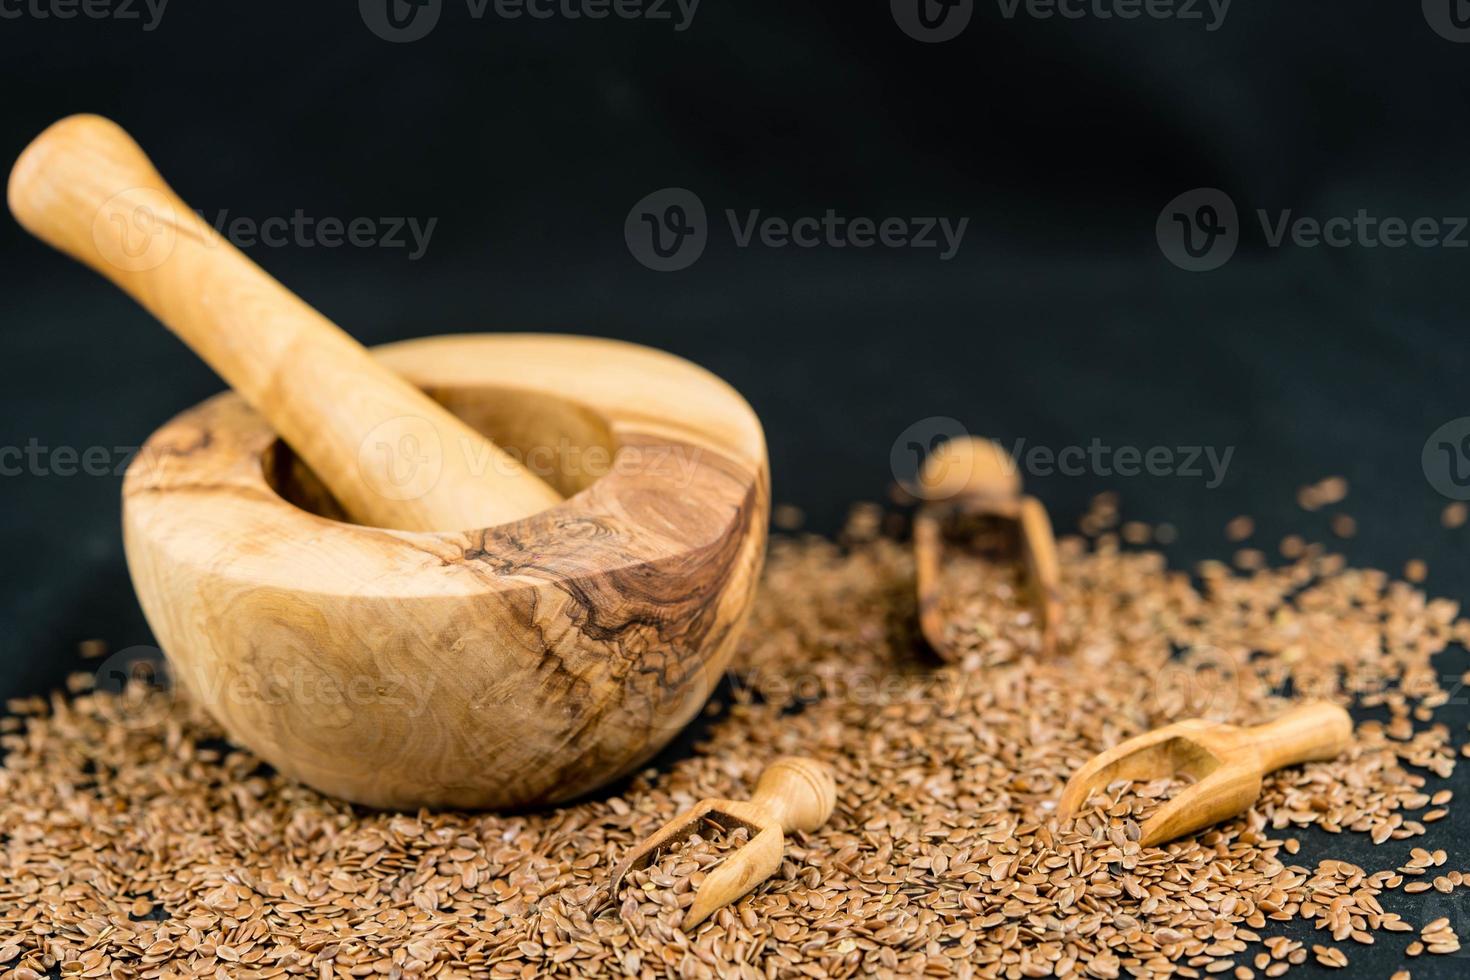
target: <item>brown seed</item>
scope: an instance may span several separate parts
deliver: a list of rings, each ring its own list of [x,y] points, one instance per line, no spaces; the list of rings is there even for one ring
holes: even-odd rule
[[[1413,583],[1421,583],[1426,580],[1428,572],[1428,566],[1422,559],[1411,559],[1405,565],[1403,574],[1406,580]]]
[[[1470,509],[1464,502],[1456,501],[1446,505],[1441,515],[1441,520],[1443,527],[1451,529],[1458,528],[1464,525],[1470,513]]]
[[[775,506],[772,511],[772,524],[780,530],[789,532],[799,530],[805,523],[805,513],[796,505],[782,503]]]
[[[1228,522],[1225,528],[1225,536],[1229,541],[1238,543],[1251,537],[1256,529],[1252,517],[1242,515],[1234,518]]]

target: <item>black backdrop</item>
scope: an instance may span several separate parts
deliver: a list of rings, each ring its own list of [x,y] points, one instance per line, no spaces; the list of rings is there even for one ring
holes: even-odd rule
[[[1470,413],[1466,402],[1465,233],[1470,50],[1451,16],[1463,1],[1265,3],[1136,5],[1120,0],[1065,4],[1075,19],[1007,0],[961,0],[946,25],[969,24],[951,41],[916,41],[912,4],[703,0],[690,20],[671,2],[656,17],[516,18],[445,0],[431,32],[410,44],[382,40],[384,4],[171,1],[158,18],[139,0],[69,9],[67,0],[0,0],[0,157],[8,161],[49,122],[72,111],[100,111],[130,128],[182,195],[211,219],[367,219],[378,236],[399,216],[436,221],[426,249],[326,245],[320,230],[247,246],[250,255],[367,343],[440,332],[516,329],[593,333],[664,347],[710,367],[749,397],[768,429],[776,499],[801,506],[815,530],[834,531],[852,499],[880,497],[893,476],[889,449],[905,430],[938,417],[1026,446],[1234,447],[1222,482],[1179,474],[1027,473],[1028,484],[1069,528],[1092,492],[1120,490],[1127,515],[1178,526],[1173,561],[1225,554],[1220,528],[1235,513],[1253,513],[1268,544],[1290,530],[1325,538],[1327,517],[1297,510],[1295,488],[1332,472],[1349,477],[1360,535],[1345,548],[1353,560],[1397,570],[1411,556],[1429,561],[1431,592],[1461,598],[1470,590],[1465,534],[1439,528],[1445,473],[1420,463],[1431,432]],[[57,475],[58,447],[102,447],[113,463],[170,415],[218,389],[220,383],[184,347],[96,276],[56,256],[4,219],[0,222],[1,446],[32,449],[0,479],[0,695],[45,691],[76,665],[75,642],[96,635],[119,647],[149,642],[122,562],[116,475]],[[727,218],[824,216],[969,219],[959,251],[946,261],[932,248],[739,245]],[[705,252],[681,271],[653,272],[635,258],[624,224],[640,199],[670,187],[690,190],[707,211]],[[1279,217],[1431,219],[1442,244],[1392,246],[1357,228],[1336,247],[1271,242],[1257,211]],[[1181,269],[1174,214],[1195,220],[1193,243],[1206,243],[1212,213],[1226,231],[1204,264],[1235,254],[1212,272]],[[1377,869],[1402,856],[1337,840],[1330,849]],[[1354,960],[1389,972],[1404,944],[1386,940]],[[1435,832],[1440,843],[1466,839],[1459,814]],[[1457,976],[1456,960],[1414,968]],[[1467,667],[1459,651],[1444,658],[1447,674]],[[429,26],[432,4],[406,30]]]

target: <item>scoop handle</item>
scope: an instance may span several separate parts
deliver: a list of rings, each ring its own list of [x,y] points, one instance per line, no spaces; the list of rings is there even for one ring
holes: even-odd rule
[[[785,757],[774,762],[764,770],[751,801],[779,821],[785,831],[812,831],[822,826],[832,814],[836,800],[836,785],[830,768],[817,760],[801,757]]]
[[[1337,757],[1350,745],[1353,733],[1353,723],[1347,711],[1341,707],[1327,702],[1315,702],[1294,708],[1271,722],[1250,728],[1243,733],[1246,740],[1259,752],[1263,765],[1262,775],[1282,768],[1307,762],[1328,760]]]
[[[551,487],[410,384],[377,364],[362,346],[265,272],[221,236],[172,191],[134,140],[117,124],[96,115],[76,115],[52,124],[21,154],[10,175],[7,200],[17,220],[31,233],[110,279],[176,333],[262,415],[313,470],[355,520],[377,526],[420,531],[485,527],[516,520],[555,505],[561,498]]]

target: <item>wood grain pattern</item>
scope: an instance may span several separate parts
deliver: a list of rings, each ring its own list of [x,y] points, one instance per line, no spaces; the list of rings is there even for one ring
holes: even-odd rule
[[[80,115],[60,120],[36,138],[15,163],[8,185],[9,205],[19,222],[38,237],[110,279],[166,324],[270,422],[356,520],[376,526],[420,531],[480,527],[516,520],[557,504],[561,496],[512,457],[396,375],[379,367],[358,343],[237,250],[172,191],[137,144],[117,125],[98,116]]]
[[[149,440],[124,480],[124,531],[130,569],[146,615],[184,686],[241,742],[283,771],[329,793],[378,806],[518,807],[567,800],[628,771],[652,755],[702,706],[722,672],[753,593],[764,551],[769,495],[763,435],[750,407],[728,386],[685,361],[630,345],[580,338],[525,336],[443,338],[399,345],[374,356],[227,243],[172,192],[128,134],[100,116],[73,116],[48,128],[20,155],[7,186],[11,210],[31,232],[114,281],[186,341],[236,389],[177,417]]]
[[[130,469],[123,488],[128,562],[146,614],[182,684],[206,704],[231,736],[286,773],[328,793],[375,806],[525,807],[565,801],[634,769],[664,745],[701,707],[724,670],[755,589],[765,545],[769,498],[763,435],[741,396],[711,374],[670,355],[618,342],[572,337],[506,335],[434,338],[379,349],[378,360],[471,420],[481,431],[525,452],[553,446],[560,484],[574,495],[551,509],[514,522],[470,531],[421,533],[354,525],[331,519],[330,501],[309,471],[289,459],[271,427],[235,394],[219,395],[173,420],[151,438]],[[597,448],[611,451],[606,471],[568,465]],[[286,491],[324,517],[285,500],[273,481],[291,473]]]

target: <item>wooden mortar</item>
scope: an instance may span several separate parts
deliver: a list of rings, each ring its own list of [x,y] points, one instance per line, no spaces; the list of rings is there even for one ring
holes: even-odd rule
[[[544,335],[454,335],[391,345],[369,354],[238,252],[177,199],[124,132],[108,121],[83,115],[58,122],[25,151],[10,178],[9,205],[26,228],[117,282],[200,352],[235,388],[177,416],[147,440],[123,481],[127,560],[141,604],[181,686],[208,708],[229,735],[283,772],[327,793],[378,807],[520,808],[566,801],[631,771],[664,746],[700,709],[725,669],[760,575],[769,511],[768,468],[760,423],[744,400],[717,377],[672,355],[610,340]],[[136,238],[141,214],[167,237]],[[545,464],[538,480],[518,460]]]

